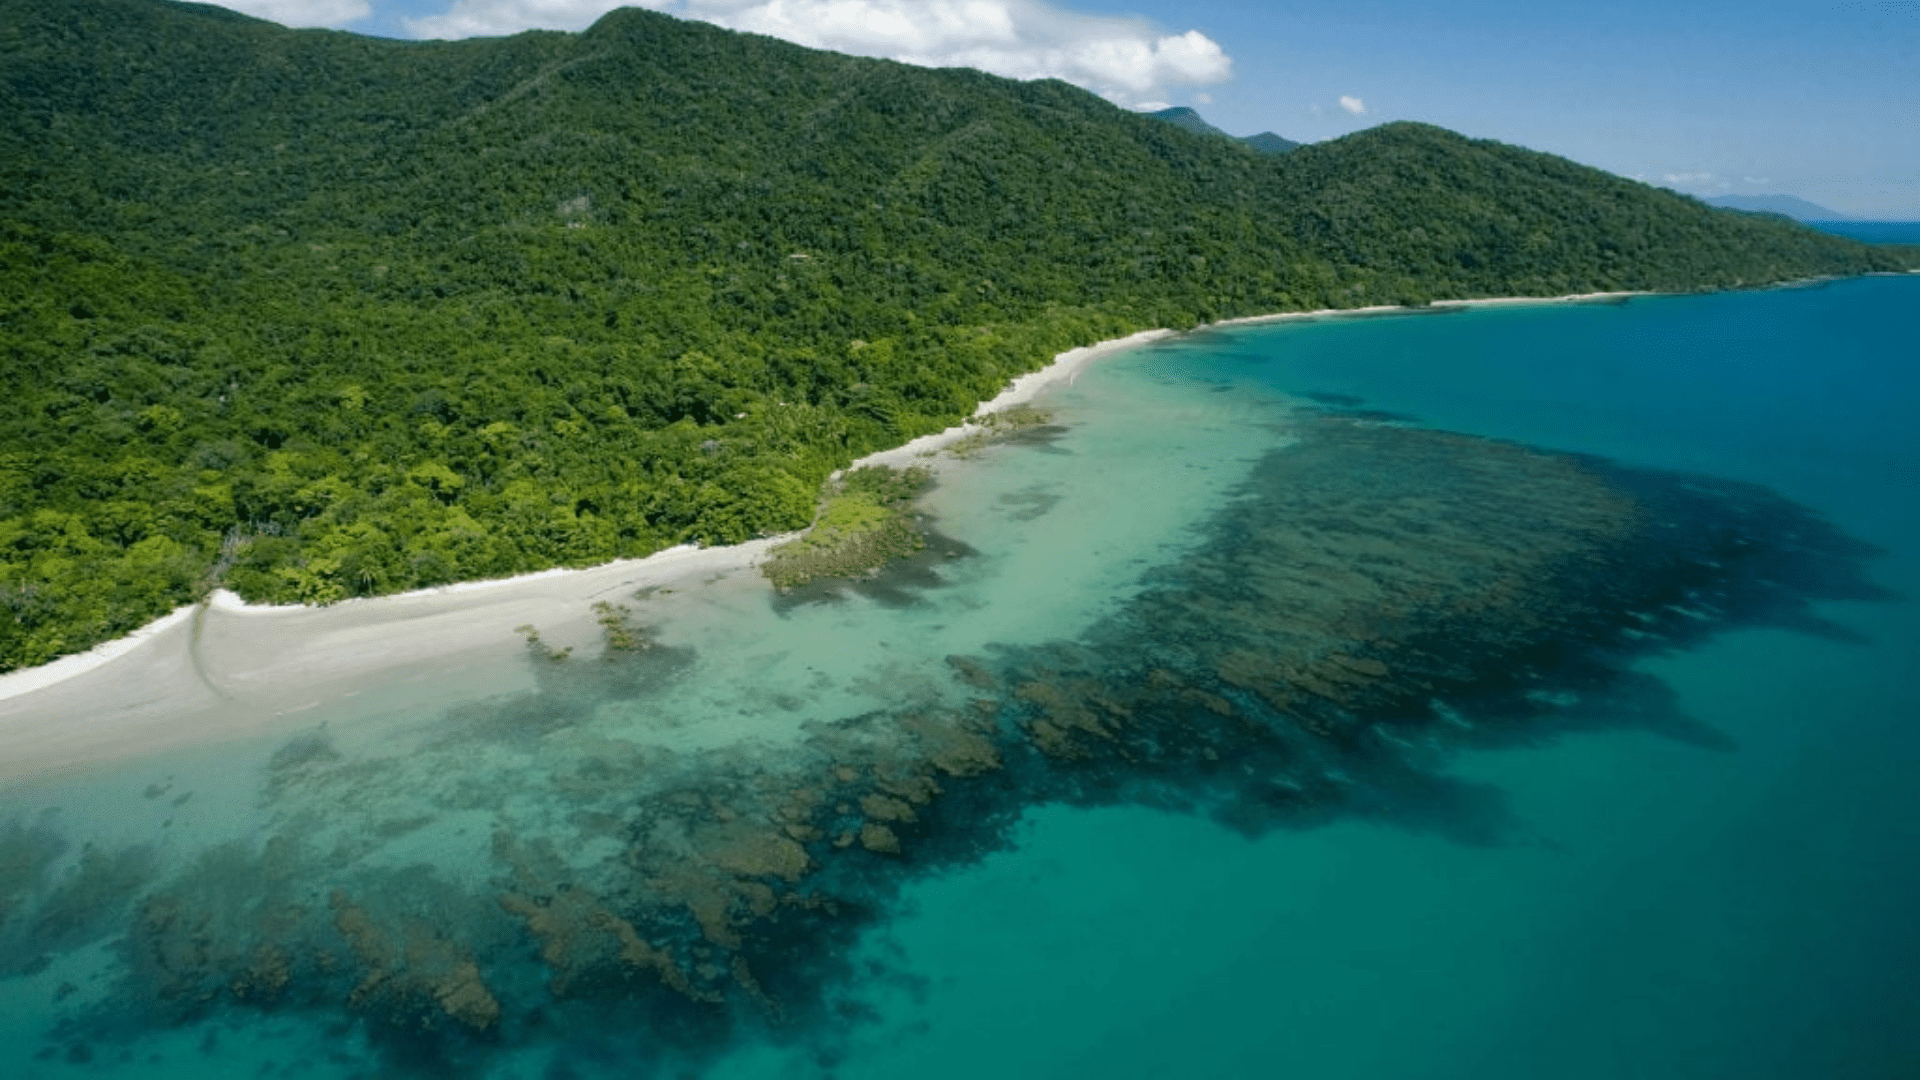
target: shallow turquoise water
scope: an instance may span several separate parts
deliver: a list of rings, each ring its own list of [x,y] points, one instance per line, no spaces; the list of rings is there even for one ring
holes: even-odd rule
[[[1866,647],[1757,628],[1645,664],[1679,690],[1684,707],[1737,741],[1727,755],[1638,734],[1587,735],[1544,748],[1466,755],[1457,771],[1506,790],[1530,837],[1502,847],[1475,848],[1387,827],[1353,823],[1250,841],[1200,820],[1136,809],[1033,812],[1020,850],[910,892],[918,911],[896,922],[884,944],[929,978],[919,1000],[900,996],[886,1028],[836,1076],[1292,1075],[1314,1077],[1904,1077],[1920,1074],[1920,932],[1910,914],[1920,898],[1920,675],[1920,613],[1909,603],[1834,605],[1829,615],[1873,640]],[[1905,596],[1920,596],[1920,353],[1910,335],[1914,282],[1878,279],[1812,289],[1233,330],[1185,340],[1177,348],[1193,376],[1353,397],[1442,427],[1768,483],[1890,550],[1874,576]]]
[[[1920,897],[1919,680],[1920,616],[1911,600],[1819,603],[1828,636],[1759,625],[1635,661],[1672,690],[1676,708],[1731,741],[1720,750],[1640,731],[1603,730],[1447,757],[1447,771],[1503,797],[1504,825],[1475,843],[1413,817],[1352,814],[1251,831],[1129,801],[1071,809],[1039,793],[1020,811],[1011,846],[986,842],[947,868],[907,874],[834,971],[852,1007],[802,1032],[743,1028],[714,1050],[653,1056],[622,1010],[514,1024],[449,1058],[396,1058],[361,1010],[215,1006],[168,1027],[120,997],[128,911],[104,900],[31,971],[0,980],[11,1075],[428,1072],[530,1076],[702,1073],[718,1077],[1293,1075],[1311,1077],[1906,1077],[1920,1065],[1920,933],[1909,915]],[[999,447],[957,467],[927,502],[941,529],[977,551],[934,568],[939,584],[779,611],[749,582],[671,607],[659,640],[689,659],[646,695],[593,705],[529,736],[496,737],[425,708],[398,723],[362,700],[327,717],[332,763],[270,789],[264,767],[285,738],[0,795],[0,826],[45,827],[67,841],[26,907],[74,879],[88,841],[116,850],[147,843],[146,870],[124,876],[129,896],[164,886],[216,843],[274,838],[332,855],[299,863],[305,905],[325,908],[327,890],[407,872],[483,891],[500,834],[554,843],[577,881],[604,891],[620,845],[579,823],[619,803],[583,780],[617,752],[645,758],[628,787],[677,769],[719,775],[716,755],[801,758],[812,725],[909,701],[945,709],[977,692],[952,679],[946,655],[1012,656],[1124,613],[1159,568],[1189,558],[1250,468],[1296,437],[1289,411],[1306,400],[1417,417],[1426,426],[1765,485],[1886,552],[1866,562],[1873,581],[1904,597],[1920,596],[1920,376],[1909,316],[1920,283],[1883,277],[1807,289],[1235,328],[1193,336],[1108,360],[1053,396],[1065,431],[1048,445]],[[542,998],[532,941],[471,914],[442,916],[486,928],[479,967],[502,1000]]]

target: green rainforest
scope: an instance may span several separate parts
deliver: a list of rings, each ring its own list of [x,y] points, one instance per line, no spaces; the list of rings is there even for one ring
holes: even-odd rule
[[[850,58],[638,10],[617,10],[583,33],[417,43],[280,27],[215,8],[150,0],[8,0],[0,51],[0,671],[39,663],[119,635],[223,585],[254,601],[315,603],[644,554],[675,543],[723,544],[808,525],[828,474],[861,455],[946,426],[1060,350],[1131,332],[1265,312],[1607,290],[1697,290],[1905,268],[1912,254],[1860,245],[1767,216],[1725,211],[1547,155],[1403,122],[1278,154],[1120,109],[1072,86]]]

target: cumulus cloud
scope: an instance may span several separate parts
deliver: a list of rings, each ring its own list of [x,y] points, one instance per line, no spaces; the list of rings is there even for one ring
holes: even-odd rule
[[[1058,78],[1086,88],[1121,104],[1137,107],[1160,103],[1170,89],[1216,84],[1230,78],[1233,63],[1219,44],[1196,30],[1167,34],[1141,19],[1086,15],[1057,8],[1036,0],[641,0],[640,5],[738,30],[761,33],[811,47],[897,60],[927,67],[965,66],[1019,79]],[[443,13],[405,22],[411,32],[422,37],[448,38],[509,33],[533,27],[578,30],[618,4],[617,0],[455,0]]]
[[[1354,96],[1342,95],[1338,100],[1339,107],[1349,114],[1357,116],[1366,114],[1367,109],[1362,99]]]
[[[291,27],[340,27],[367,17],[371,12],[370,0],[222,0],[222,6]]]

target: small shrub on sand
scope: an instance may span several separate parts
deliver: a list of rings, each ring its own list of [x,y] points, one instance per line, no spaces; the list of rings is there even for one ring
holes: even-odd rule
[[[1024,432],[1051,424],[1054,418],[1050,411],[1023,403],[976,418],[977,429],[950,444],[946,450],[957,458],[971,458],[990,446],[1009,441]]]
[[[884,466],[871,466],[855,470],[831,483],[813,525],[804,535],[774,549],[761,565],[762,573],[780,589],[794,588],[821,577],[852,577],[873,573],[890,560],[918,552],[926,542],[907,511],[913,499],[930,483],[931,474],[924,466],[900,470]]]

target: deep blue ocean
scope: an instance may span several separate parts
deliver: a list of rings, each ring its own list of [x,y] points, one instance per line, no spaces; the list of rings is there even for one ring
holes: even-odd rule
[[[1806,223],[1818,229],[1870,243],[1903,244],[1920,244],[1920,222],[1866,221],[1822,221]]]
[[[632,602],[659,642],[645,668],[537,669],[511,699],[464,700],[458,686],[396,723],[376,687],[315,716],[313,728],[0,791],[0,1065],[7,1076],[905,1077],[1682,1078],[1904,1080],[1920,1072],[1920,345],[1920,277],[1879,277],[1776,290],[1241,325],[1173,338],[1108,358],[1047,396],[1053,427],[946,464],[924,507],[943,540],[908,573],[796,603],[747,578],[670,608]]]

